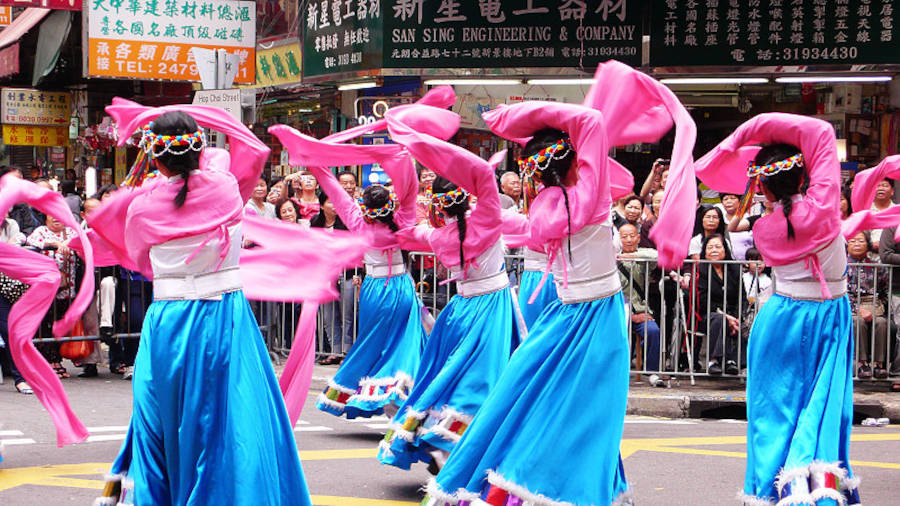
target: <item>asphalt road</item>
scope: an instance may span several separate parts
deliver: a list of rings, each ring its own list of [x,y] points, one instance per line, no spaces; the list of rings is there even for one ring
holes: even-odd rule
[[[100,378],[65,380],[65,385],[75,410],[92,434],[88,442],[60,449],[55,447],[55,434],[49,418],[34,397],[17,394],[8,378],[0,388],[0,438],[6,443],[0,470],[0,505],[89,505],[102,487],[102,475],[117,454],[128,423],[131,409],[130,382],[109,376],[102,368]],[[731,420],[699,420],[629,417],[626,421],[622,450],[627,474],[639,505],[707,505],[738,504],[734,499],[743,482],[746,422]],[[430,477],[422,464],[408,472],[380,465],[374,457],[378,442],[387,424],[386,418],[351,422],[315,410],[313,393],[295,431],[314,504],[326,506],[362,506],[415,505],[422,499],[420,488]],[[900,425],[884,427],[855,427],[851,451],[855,471],[862,479],[862,499],[867,506],[898,505],[900,474]]]

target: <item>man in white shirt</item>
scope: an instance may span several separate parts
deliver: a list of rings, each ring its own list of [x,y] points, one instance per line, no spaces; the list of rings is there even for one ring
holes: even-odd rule
[[[522,189],[520,177],[517,173],[510,171],[503,174],[500,179],[501,201],[501,205],[503,209],[514,208],[520,208]]]

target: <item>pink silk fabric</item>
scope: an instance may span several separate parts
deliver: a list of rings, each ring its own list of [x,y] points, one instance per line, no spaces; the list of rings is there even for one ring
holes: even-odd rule
[[[49,413],[57,431],[57,443],[59,447],[83,441],[88,435],[88,431],[72,410],[64,389],[58,377],[31,341],[55,298],[61,278],[56,262],[43,255],[10,244],[0,243],[0,272],[31,286],[11,308],[8,324],[9,334],[7,339],[13,359],[41,403]],[[85,242],[84,233],[61,195],[24,180],[8,175],[0,179],[0,216],[4,215],[12,205],[24,201],[74,229]],[[83,279],[77,295],[64,315],[53,326],[53,334],[60,337],[70,330],[93,299],[94,291],[94,276],[88,275]],[[88,243],[82,250],[86,272],[94,272],[93,251]]]
[[[874,201],[877,185],[885,178],[895,179],[900,177],[900,155],[891,155],[882,160],[876,167],[859,172],[855,177],[851,199],[852,209],[860,209],[842,222],[842,232],[846,238],[852,237],[862,230],[880,229],[884,228],[895,227],[900,223],[900,206],[895,206],[882,211],[874,211],[870,209]],[[895,233],[895,239],[900,239],[900,227]]]
[[[790,217],[796,236],[792,241],[787,238],[787,221],[780,210],[759,219],[754,226],[755,243],[767,265],[775,266],[784,265],[802,260],[832,242],[841,232],[839,200],[840,194],[840,167],[837,156],[836,141],[833,127],[825,121],[805,116],[783,113],[765,113],[748,120],[711,151],[695,162],[697,176],[712,189],[743,194],[748,180],[746,171],[757,150],[756,144],[787,143],[798,147],[802,152],[810,182],[809,188],[801,201],[794,203]]]
[[[693,208],[695,201],[696,185],[692,152],[696,141],[696,125],[688,112],[673,92],[659,81],[622,63],[612,60],[600,65],[595,75],[595,82],[586,95],[584,105],[602,112],[610,147],[642,142],[655,143],[675,125],[675,136],[666,188],[659,217],[650,234],[657,247],[660,265],[670,268],[680,266],[687,255],[689,243],[693,230],[695,215]],[[618,199],[616,185],[627,184],[627,193],[632,192],[633,182],[629,171],[612,160],[608,169],[613,199]]]
[[[121,144],[136,129],[167,111],[180,110],[190,114],[200,125],[227,134],[230,146],[228,151],[208,147],[201,153],[200,170],[192,172],[188,180],[189,190],[185,204],[176,210],[173,201],[182,184],[179,179],[155,178],[140,188],[120,190],[88,216],[93,244],[107,248],[102,259],[138,271],[152,279],[149,251],[152,246],[183,237],[207,234],[227,249],[227,237],[221,233],[226,227],[240,222],[246,238],[256,243],[259,247],[242,250],[240,262],[245,295],[252,299],[278,301],[308,301],[300,322],[287,367],[282,374],[281,383],[287,409],[294,423],[300,416],[312,375],[315,322],[315,304],[338,297],[332,283],[344,269],[356,264],[367,246],[365,239],[346,234],[307,230],[295,225],[244,215],[243,207],[259,177],[270,150],[243,125],[221,109],[187,105],[150,108],[115,98],[113,104],[106,109],[118,122]]]
[[[500,238],[502,226],[501,213],[501,203],[493,169],[505,156],[505,150],[495,154],[488,162],[468,150],[429,134],[440,131],[443,138],[449,138],[459,127],[460,117],[451,111],[424,105],[411,105],[391,109],[385,114],[392,139],[405,147],[415,160],[477,197],[477,204],[466,219],[467,231],[463,247],[465,263],[473,261]],[[446,267],[460,266],[458,230],[456,226],[446,226],[435,229],[424,225],[403,230],[408,246],[428,246]],[[414,177],[414,171],[410,166],[405,173],[389,172],[392,177]]]

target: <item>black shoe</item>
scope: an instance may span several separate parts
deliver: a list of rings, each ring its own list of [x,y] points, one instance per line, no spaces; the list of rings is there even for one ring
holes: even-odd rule
[[[870,366],[866,364],[859,366],[858,373],[858,377],[861,379],[867,379],[872,378],[873,374],[872,370]]]
[[[732,360],[728,360],[726,363],[724,373],[730,375],[736,375],[740,372],[736,362]]]
[[[721,375],[723,372],[722,366],[716,361],[711,361],[709,364],[708,369],[708,373],[711,375]]]
[[[98,372],[96,364],[85,364],[82,372],[77,377],[83,378],[96,377],[98,376]]]
[[[874,377],[877,379],[885,379],[888,377],[888,373],[887,369],[880,367],[876,367],[873,372]]]

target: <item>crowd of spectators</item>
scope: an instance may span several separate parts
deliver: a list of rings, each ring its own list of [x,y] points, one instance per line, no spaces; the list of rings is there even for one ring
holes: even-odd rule
[[[665,272],[656,264],[657,253],[651,235],[666,190],[668,160],[657,160],[639,191],[615,202],[611,213],[621,281],[624,290],[634,346],[633,367],[651,374],[692,369],[715,375],[739,375],[746,366],[746,347],[754,315],[774,290],[770,273],[753,244],[753,223],[773,210],[771,204],[758,197],[747,216],[736,218],[741,195],[719,194],[698,185],[695,228],[684,268]],[[900,325],[900,272],[873,263],[900,265],[900,250],[894,243],[894,229],[861,233],[848,241],[848,278],[856,341],[858,377],[862,379],[900,375],[898,329]],[[143,314],[152,299],[152,284],[138,274],[121,268],[96,269],[98,296],[83,318],[85,334],[98,335],[109,348],[110,371],[130,377]],[[259,178],[244,213],[327,230],[347,229],[311,172],[303,170],[274,181]],[[24,204],[16,204],[0,224],[0,240],[41,251],[56,260],[64,281],[38,337],[49,337],[50,322],[66,308],[80,275],[78,258],[67,247],[76,232]],[[337,363],[347,351],[355,338],[358,294],[364,274],[362,269],[350,269],[336,281],[340,299],[319,308],[319,363]],[[448,271],[428,255],[412,255],[409,268],[425,305],[438,312],[454,293],[453,284],[441,285]],[[271,349],[289,350],[301,304],[252,304]],[[82,200],[74,181],[63,180],[58,187],[75,214],[83,217],[117,189],[111,185]],[[517,172],[498,173],[498,185],[503,208],[524,212],[523,182]],[[427,223],[429,201],[427,191],[436,174],[418,165],[417,223]],[[59,343],[42,342],[38,347],[61,377],[69,377],[59,354]],[[893,181],[879,183],[873,209],[893,207]],[[342,187],[353,200],[362,196],[356,174],[343,170],[337,176]],[[29,392],[4,347],[0,359],[22,392]],[[95,376],[101,356],[98,349],[80,363],[83,376]],[[0,296],[0,336],[6,336],[5,323],[12,300]],[[513,249],[507,267],[513,285],[522,266]],[[852,213],[848,187],[840,199],[844,217]],[[3,171],[22,175],[18,169],[6,167]],[[49,181],[39,179],[35,182],[50,187]],[[0,277],[0,287],[10,283]],[[12,290],[2,291],[12,299]]]

